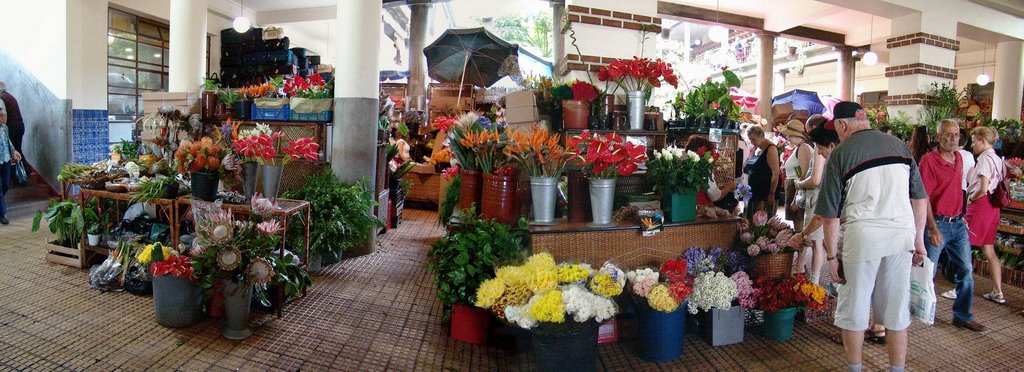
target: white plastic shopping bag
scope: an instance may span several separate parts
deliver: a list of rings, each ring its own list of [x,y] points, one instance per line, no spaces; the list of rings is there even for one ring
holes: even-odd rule
[[[934,270],[934,263],[930,261],[927,257],[924,257],[922,267],[913,266],[911,270],[911,275],[910,290],[911,294],[910,303],[910,309],[913,317],[928,325],[933,325],[935,320],[936,302],[937,302],[934,287],[932,274]]]

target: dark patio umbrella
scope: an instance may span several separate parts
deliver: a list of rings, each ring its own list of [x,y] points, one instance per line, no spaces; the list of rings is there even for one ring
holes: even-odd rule
[[[439,82],[448,83],[469,84],[486,88],[504,77],[518,73],[518,45],[508,43],[482,28],[472,28],[470,29],[448,29],[436,40],[424,49],[428,67],[428,75]]]
[[[785,103],[791,103],[793,106],[793,110],[803,110],[808,111],[810,115],[817,114],[824,114],[827,109],[822,102],[816,92],[815,92],[796,89],[773,98],[772,103],[773,106]]]

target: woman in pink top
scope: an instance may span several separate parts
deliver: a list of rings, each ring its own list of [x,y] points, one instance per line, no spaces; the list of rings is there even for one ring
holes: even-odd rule
[[[969,229],[969,238],[971,246],[981,246],[988,260],[994,284],[993,290],[982,297],[1003,305],[1006,301],[1001,289],[1001,265],[994,249],[996,238],[996,233],[1000,219],[1000,209],[991,203],[990,195],[1006,175],[1006,169],[994,150],[993,145],[998,138],[996,131],[988,127],[977,127],[971,131],[973,152],[977,155],[977,164],[968,174],[968,204],[965,219]]]

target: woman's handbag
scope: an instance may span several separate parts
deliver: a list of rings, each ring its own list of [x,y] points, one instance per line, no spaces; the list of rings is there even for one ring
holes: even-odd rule
[[[15,176],[14,179],[17,185],[26,185],[28,182],[28,175],[23,161],[19,161],[15,164],[14,169]]]
[[[1004,164],[1003,178],[999,181],[995,190],[989,195],[991,204],[997,208],[1003,208],[1010,205],[1009,189],[1007,177],[1007,170]]]

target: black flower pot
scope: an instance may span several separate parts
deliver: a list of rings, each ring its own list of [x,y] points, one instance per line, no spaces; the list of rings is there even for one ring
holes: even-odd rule
[[[236,119],[241,120],[247,120],[251,118],[250,114],[252,110],[253,101],[249,100],[239,100],[234,105],[234,115]]]
[[[219,174],[207,172],[191,172],[192,185],[192,194],[194,198],[205,201],[212,202],[216,200],[219,181]]]

